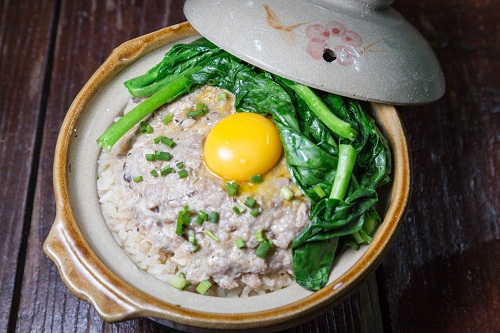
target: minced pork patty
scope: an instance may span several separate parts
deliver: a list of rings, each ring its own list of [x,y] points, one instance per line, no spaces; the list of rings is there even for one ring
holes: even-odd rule
[[[225,188],[225,181],[214,175],[208,170],[203,161],[203,144],[211,128],[224,117],[234,112],[234,97],[228,93],[228,101],[218,101],[216,95],[223,91],[212,87],[203,87],[154,113],[146,122],[153,128],[153,134],[138,134],[136,130],[120,141],[111,153],[118,183],[127,212],[152,246],[171,254],[171,259],[186,276],[187,280],[194,284],[206,279],[216,282],[220,287],[230,290],[243,284],[257,289],[262,283],[262,276],[274,273],[292,273],[292,258],[290,246],[293,239],[309,221],[310,202],[296,188],[290,179],[284,158],[264,176],[264,181],[259,184],[242,184],[238,195],[230,196]],[[193,252],[194,247],[185,235],[179,236],[175,233],[178,214],[187,205],[193,219],[188,228],[194,230],[198,250]],[[259,228],[263,230],[264,237],[271,240],[274,246],[265,259],[255,256],[255,250],[259,243],[254,237]],[[260,213],[256,218],[247,211],[239,215],[233,210],[234,206],[244,207],[243,203],[249,195],[258,202]],[[207,114],[195,119],[187,118],[185,109],[194,107],[197,103],[203,103],[210,109]],[[215,211],[219,213],[218,223],[204,222],[201,226],[195,222],[197,213],[202,210],[208,213]],[[145,156],[156,151],[167,151],[173,158],[169,161],[147,161]],[[298,195],[288,202],[279,195],[280,189],[287,184]],[[171,149],[162,143],[154,143],[154,139],[165,135],[177,144]],[[176,171],[163,176],[159,175],[161,168],[171,166]],[[180,161],[189,175],[184,179],[178,176]],[[163,125],[162,120],[169,112],[175,116],[168,125]],[[239,237],[245,241],[247,247],[240,249],[234,244]],[[206,235],[208,229],[221,240],[215,241]],[[136,182],[132,179],[142,175],[142,181]],[[150,172],[157,169],[158,175],[154,177]]]

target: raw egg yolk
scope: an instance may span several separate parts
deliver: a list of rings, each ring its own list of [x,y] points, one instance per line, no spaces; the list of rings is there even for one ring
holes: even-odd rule
[[[277,128],[271,120],[255,113],[243,112],[228,116],[215,125],[208,135],[204,147],[204,156],[206,165],[213,173],[222,178],[230,180],[241,181],[247,180],[251,177],[257,174],[262,175],[271,169],[279,160],[283,149]]]

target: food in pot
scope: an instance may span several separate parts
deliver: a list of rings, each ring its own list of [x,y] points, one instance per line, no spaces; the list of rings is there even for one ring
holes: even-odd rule
[[[326,286],[336,253],[368,243],[381,220],[375,208],[378,199],[376,189],[389,181],[391,158],[389,147],[373,121],[363,110],[360,102],[315,90],[256,68],[227,53],[203,38],[189,44],[177,44],[165,56],[163,61],[143,75],[127,81],[125,85],[135,98],[147,98],[136,103],[97,140],[104,151],[100,161],[99,189],[120,184],[118,203],[117,216],[129,215],[133,225],[124,230],[111,226],[115,233],[138,233],[140,246],[139,259],[149,251],[162,264],[175,266],[168,282],[180,289],[194,288],[201,293],[218,293],[227,295],[226,290],[241,295],[271,291],[295,281],[305,288],[316,290]],[[104,208],[104,198],[115,196],[101,191],[100,198]],[[150,264],[142,266],[150,271]],[[119,236],[118,242],[127,243]]]

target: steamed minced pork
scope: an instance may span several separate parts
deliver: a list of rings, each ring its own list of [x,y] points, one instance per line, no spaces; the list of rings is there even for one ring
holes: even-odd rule
[[[183,273],[194,287],[203,279],[217,284],[208,293],[227,296],[250,295],[276,290],[292,283],[292,257],[290,246],[293,239],[309,221],[310,201],[296,189],[291,180],[283,157],[271,170],[264,175],[262,183],[239,182],[241,186],[237,196],[230,196],[225,187],[226,181],[212,174],[204,164],[203,146],[208,133],[221,119],[235,112],[232,95],[225,91],[228,97],[225,101],[216,98],[223,90],[211,87],[204,87],[156,111],[146,122],[153,130],[151,134],[141,134],[137,126],[118,142],[110,153],[103,151],[98,164],[98,191],[104,217],[116,240],[139,267],[162,280],[167,281],[175,274]],[[177,235],[176,228],[178,215],[186,206],[190,210],[191,222],[186,228],[193,231],[197,246],[193,245],[186,235]],[[255,235],[259,230],[273,243],[272,249],[264,259],[257,257],[255,251],[259,243]],[[255,217],[247,210],[238,215],[233,208],[244,209],[244,201],[249,195],[256,200],[259,214]],[[219,213],[218,223],[205,221],[201,224],[195,223],[198,211]],[[204,115],[193,118],[186,117],[186,109],[195,107],[199,103],[204,103],[209,111]],[[157,152],[168,152],[171,157],[169,161],[150,161],[145,157],[152,156]],[[286,201],[280,194],[280,189],[288,185],[296,194],[293,200]],[[164,136],[176,143],[172,149],[161,142],[155,143],[155,138]],[[240,249],[234,243],[239,237],[246,243],[246,247]],[[126,113],[140,101],[131,100],[125,109]],[[166,126],[162,121],[169,112],[173,118]],[[166,176],[160,173],[168,167],[172,168]],[[179,176],[181,170],[187,171],[187,177]],[[215,235],[216,240],[206,234]]]

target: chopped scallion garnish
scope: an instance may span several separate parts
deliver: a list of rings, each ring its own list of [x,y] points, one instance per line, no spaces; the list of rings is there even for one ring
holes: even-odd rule
[[[208,113],[209,110],[208,109],[204,103],[197,103],[195,108],[194,109],[190,108],[186,109],[186,116],[191,118],[203,115],[207,113]]]
[[[197,224],[203,224],[203,222],[208,220],[209,218],[208,214],[202,210],[201,209],[198,213],[196,221]]]
[[[263,236],[263,231],[262,229],[258,229],[254,234],[256,240],[260,242],[264,241],[266,239]]]
[[[210,217],[210,222],[215,223],[217,223],[219,220],[219,213],[214,211],[212,211]]]
[[[175,170],[169,166],[166,167],[161,169],[160,171],[160,175],[163,176],[164,176],[170,173],[173,173]]]
[[[173,148],[176,144],[175,142],[170,139],[166,137],[162,137],[161,142],[166,145],[170,148]]]
[[[150,171],[150,174],[155,177],[159,176],[158,175],[158,173],[156,169],[154,169]]]
[[[240,249],[244,248],[246,245],[246,244],[242,238],[237,238],[235,241],[235,245]]]
[[[154,155],[156,160],[163,161],[170,161],[171,157],[171,154],[168,152],[159,151],[155,151]]]
[[[272,247],[272,243],[271,241],[266,239],[260,243],[255,252],[257,257],[264,259],[267,255]]]
[[[188,177],[188,172],[184,169],[180,170],[178,172],[179,179],[180,178],[182,179]]]
[[[138,182],[139,182],[143,181],[143,177],[141,176],[137,176],[133,178],[133,181],[137,183]]]
[[[168,114],[163,118],[162,122],[165,126],[166,125],[173,119],[173,114]]]
[[[181,162],[177,162],[179,163],[176,163],[177,168],[182,169],[184,169],[184,164]]]
[[[253,217],[257,217],[260,213],[259,209],[257,208],[255,208],[251,210],[250,213]]]
[[[209,230],[205,230],[205,233],[208,237],[217,242],[220,242],[220,240],[213,232]]]
[[[205,280],[202,280],[198,285],[196,288],[196,291],[202,295],[203,295],[209,290],[212,285],[209,281]]]
[[[194,110],[196,111],[191,111],[186,114],[188,118],[189,117],[192,118],[206,114],[206,111],[204,110]]]
[[[294,194],[292,190],[287,186],[283,186],[280,191],[280,195],[286,200],[291,200],[294,196]]]
[[[185,206],[183,210],[179,211],[177,219],[176,228],[176,234],[180,236],[181,235],[182,235],[184,231],[183,227],[185,226],[183,225],[189,225],[191,220],[189,208],[188,206]]]
[[[141,121],[140,124],[140,132],[143,134],[149,134],[153,133],[153,129],[147,122],[143,121]]]
[[[231,183],[226,183],[225,186],[230,196],[233,196],[237,194],[239,189],[239,184],[238,184],[234,182],[229,182]]]
[[[234,205],[233,210],[237,215],[239,215],[244,211],[241,211],[239,207],[235,206]]]
[[[145,154],[145,156],[146,160],[151,162],[156,160],[156,158],[155,154]]]
[[[195,237],[195,233],[194,230],[190,229],[188,231],[188,240],[191,244],[195,245],[196,243]]]
[[[263,181],[263,179],[261,175],[257,174],[255,175],[251,177],[250,176],[250,180],[254,183],[259,183]]]
[[[192,244],[193,246],[191,250],[190,248],[190,252],[193,253],[197,252],[199,248],[199,244],[197,242],[196,244]]]
[[[179,290],[184,290],[190,286],[189,280],[188,282],[185,277],[181,276],[174,276],[170,278],[169,283],[170,285]]]
[[[249,196],[250,197],[247,197],[244,203],[245,205],[246,206],[250,208],[254,208],[256,204],[256,200],[253,198]]]

